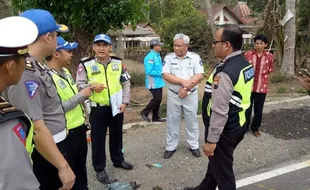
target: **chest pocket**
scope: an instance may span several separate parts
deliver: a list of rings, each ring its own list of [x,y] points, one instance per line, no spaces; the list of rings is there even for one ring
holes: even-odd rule
[[[179,67],[177,63],[171,63],[171,73],[177,76],[181,75],[180,74],[180,70]]]
[[[192,64],[187,67],[190,78],[191,77],[195,75],[194,70],[194,68]]]
[[[43,77],[45,88],[46,86],[46,92],[49,98],[50,96],[51,98],[56,96],[57,95],[57,91],[55,86],[54,85],[52,80],[49,74],[46,73]]]

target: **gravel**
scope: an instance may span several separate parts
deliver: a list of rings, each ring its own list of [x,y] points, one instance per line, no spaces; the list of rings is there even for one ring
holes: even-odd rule
[[[204,157],[197,158],[193,157],[188,149],[185,139],[185,127],[182,123],[179,145],[176,152],[173,157],[167,160],[163,159],[163,154],[165,150],[165,124],[157,125],[138,126],[127,131],[124,135],[124,152],[126,161],[135,165],[134,170],[130,171],[121,170],[113,167],[109,158],[107,161],[107,166],[106,170],[110,177],[118,179],[121,181],[136,181],[141,184],[140,190],[151,190],[152,187],[159,186],[166,190],[179,190],[186,186],[194,186],[199,184],[203,178],[207,169],[208,159]],[[254,137],[251,133],[247,133],[244,139],[235,150],[235,158],[234,167],[237,178],[242,174],[294,158],[310,153],[310,145],[309,121],[310,109],[304,105],[310,105],[310,100],[302,101],[265,106],[263,119],[262,136],[258,138]],[[97,181],[95,173],[91,165],[91,153],[89,144],[88,165],[89,190],[104,190],[106,186]],[[200,144],[203,145],[204,126],[200,117]],[[151,169],[145,164],[153,164],[160,163],[164,167]]]

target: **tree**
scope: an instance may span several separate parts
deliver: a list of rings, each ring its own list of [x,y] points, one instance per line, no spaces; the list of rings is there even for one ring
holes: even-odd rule
[[[6,17],[10,16],[11,12],[10,14],[10,8],[9,10],[10,4],[9,0],[0,0],[0,19]]]
[[[294,73],[295,58],[296,30],[296,14],[295,10],[296,6],[296,0],[286,0],[286,10],[289,10],[293,13],[294,17],[292,18],[286,23],[285,28],[285,38],[286,38],[284,46],[284,50],[283,61],[281,67],[281,73],[285,74],[286,76],[290,77],[294,76],[295,72]]]
[[[144,0],[117,0],[119,1],[111,0],[64,0],[12,0],[12,3],[15,13],[31,8],[40,8],[48,10],[53,14],[58,22],[61,23],[67,24],[74,33],[77,30],[81,30],[93,33],[106,32],[111,29],[113,30],[118,29],[122,29],[124,25],[130,24],[135,25],[141,20],[145,18],[145,14],[148,7],[144,2]]]

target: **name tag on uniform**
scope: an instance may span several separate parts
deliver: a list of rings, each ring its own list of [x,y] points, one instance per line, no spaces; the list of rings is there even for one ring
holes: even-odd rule
[[[112,71],[119,71],[119,67],[118,64],[112,64]]]
[[[91,65],[91,74],[93,75],[101,73],[100,72],[99,68],[96,64],[92,64],[94,65]]]
[[[61,89],[65,89],[67,86],[64,82],[63,80],[59,79],[57,82]]]
[[[178,63],[171,63],[171,65],[178,65]]]
[[[254,68],[252,67],[249,68],[243,71],[245,82],[246,83],[251,80],[254,76]]]

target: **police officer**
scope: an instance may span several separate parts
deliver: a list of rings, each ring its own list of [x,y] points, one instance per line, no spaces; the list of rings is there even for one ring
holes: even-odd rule
[[[246,110],[250,105],[250,100],[254,74],[254,69],[244,57],[241,52],[242,42],[242,31],[238,26],[232,25],[228,25],[217,30],[213,44],[215,55],[222,60],[213,71],[207,80],[203,100],[202,110],[203,112],[203,119],[205,126],[205,144],[203,148],[205,155],[209,157],[208,169],[204,179],[198,187],[194,188],[185,188],[185,190],[215,190],[217,186],[221,190],[236,190],[235,179],[233,169],[233,152],[235,148],[243,138],[247,129],[246,124]]]
[[[107,128],[109,127],[109,142],[111,159],[114,166],[128,170],[132,169],[134,166],[124,161],[124,157],[122,151],[123,145],[122,126],[123,128],[124,111],[129,102],[130,96],[130,77],[121,59],[109,55],[112,47],[110,37],[104,34],[100,34],[95,37],[93,43],[93,49],[96,55],[82,61],[78,68],[76,82],[79,90],[90,87],[95,91],[90,97],[91,103],[91,111],[90,116],[92,148],[92,158],[94,170],[96,171],[98,180],[103,183],[111,183],[105,171],[106,163],[105,144]]]
[[[56,90],[48,70],[43,65],[43,59],[55,51],[57,43],[57,31],[62,32],[68,31],[68,28],[57,24],[53,16],[47,11],[39,9],[32,9],[22,13],[21,16],[29,19],[35,23],[39,32],[36,41],[28,46],[29,56],[26,60],[26,68],[18,84],[7,89],[5,94],[9,100],[14,106],[28,114],[33,121],[35,137],[35,148],[32,154],[34,172],[40,184],[40,189],[71,189],[74,183],[75,177],[73,172],[64,157],[67,153],[64,141],[67,136],[65,114]]]
[[[154,122],[164,122],[167,120],[160,118],[159,114],[160,104],[162,100],[162,89],[165,85],[164,81],[162,77],[162,60],[159,52],[161,51],[161,46],[165,44],[162,43],[156,39],[154,39],[150,41],[150,46],[151,50],[146,56],[144,59],[144,67],[146,76],[145,83],[147,89],[149,89],[152,94],[153,98],[146,107],[142,110],[141,115],[144,121],[150,122],[150,119],[148,118],[148,114],[153,111],[152,120]]]
[[[78,43],[74,42],[70,43],[66,41],[61,37],[57,37],[57,45],[56,52],[52,55],[46,58],[46,62],[47,66],[51,69],[52,78],[57,89],[57,92],[62,101],[62,105],[66,113],[67,129],[69,130],[68,135],[65,141],[66,146],[68,153],[68,157],[69,163],[74,172],[76,176],[76,180],[73,189],[83,190],[87,190],[87,174],[86,169],[87,147],[87,143],[86,132],[87,128],[85,122],[84,114],[82,105],[85,100],[90,96],[92,92],[91,87],[83,89],[78,93],[77,88],[71,74],[65,67],[69,65],[72,57],[72,50],[78,47]]]
[[[21,111],[12,106],[4,97],[0,95],[0,141],[1,145],[0,154],[1,159],[0,164],[0,189],[3,190],[22,189],[27,190],[38,190],[40,185],[32,171],[32,166],[29,154],[32,150],[33,146],[33,128],[30,119]],[[25,67],[25,55],[27,52],[27,45],[35,40],[38,34],[38,30],[35,24],[28,19],[16,16],[0,19],[0,93],[2,93],[6,87],[17,84]]]
[[[177,34],[174,38],[174,43],[173,45],[174,53],[168,54],[164,59],[163,68],[162,70],[164,79],[168,82],[167,105],[167,126],[166,137],[167,143],[164,158],[167,159],[171,157],[177,148],[182,115],[182,111],[183,109],[186,125],[186,138],[193,156],[200,157],[199,145],[198,141],[199,135],[199,130],[197,118],[198,100],[197,84],[202,78],[204,72],[201,59],[199,55],[188,50],[190,39],[186,34]]]

